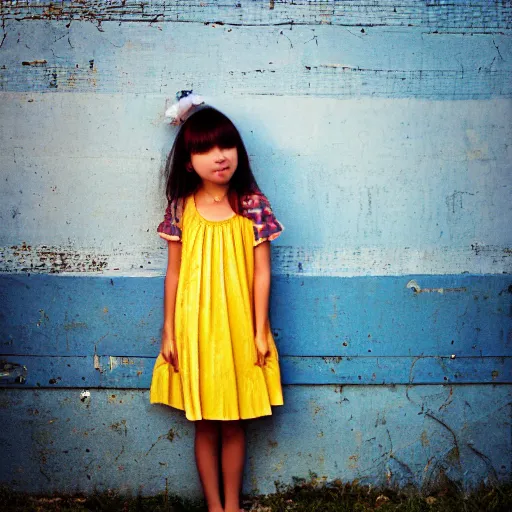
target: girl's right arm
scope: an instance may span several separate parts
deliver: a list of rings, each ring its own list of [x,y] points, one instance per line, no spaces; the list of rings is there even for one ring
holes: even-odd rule
[[[161,350],[163,358],[173,366],[175,371],[179,371],[179,367],[177,347],[175,335],[175,324],[174,326],[175,315],[176,294],[181,264],[182,243],[177,241],[168,241],[168,261],[165,280],[164,299],[164,322],[162,331]]]

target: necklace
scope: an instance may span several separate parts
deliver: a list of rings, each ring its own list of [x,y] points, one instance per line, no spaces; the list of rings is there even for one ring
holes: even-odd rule
[[[217,195],[213,195],[208,192],[204,189],[203,189],[206,194],[210,197],[212,198],[215,203],[219,203],[225,198],[228,193],[228,192],[225,193],[221,196]]]

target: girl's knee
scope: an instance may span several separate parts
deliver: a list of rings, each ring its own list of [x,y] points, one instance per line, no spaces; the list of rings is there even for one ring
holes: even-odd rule
[[[195,424],[195,428],[197,433],[201,433],[214,435],[219,433],[220,429],[219,421],[203,420],[199,420],[194,422]]]
[[[222,431],[222,437],[230,437],[238,435],[243,434],[245,429],[242,421],[238,420],[239,421],[223,421],[221,425]]]

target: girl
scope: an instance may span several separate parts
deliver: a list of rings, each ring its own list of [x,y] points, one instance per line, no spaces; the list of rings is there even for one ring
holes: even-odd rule
[[[154,367],[150,391],[150,402],[165,404],[185,411],[187,419],[195,422],[195,457],[209,512],[238,512],[245,450],[245,431],[241,420],[270,415],[272,405],[283,405],[278,356],[268,319],[270,280],[270,241],[280,235],[284,228],[276,219],[266,198],[259,189],[250,167],[247,152],[237,129],[229,119],[214,108],[205,107],[190,116],[181,127],[167,161],[167,207],[163,221],[157,229],[160,236],[168,241],[168,263],[165,281],[164,314],[161,348]],[[224,495],[224,507],[221,503],[219,484],[219,439]]]

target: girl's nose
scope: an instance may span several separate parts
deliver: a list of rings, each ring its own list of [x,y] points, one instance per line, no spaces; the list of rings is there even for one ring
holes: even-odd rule
[[[217,148],[216,151],[215,156],[215,160],[216,162],[220,162],[224,160],[225,158],[225,156],[223,151],[221,148]]]

